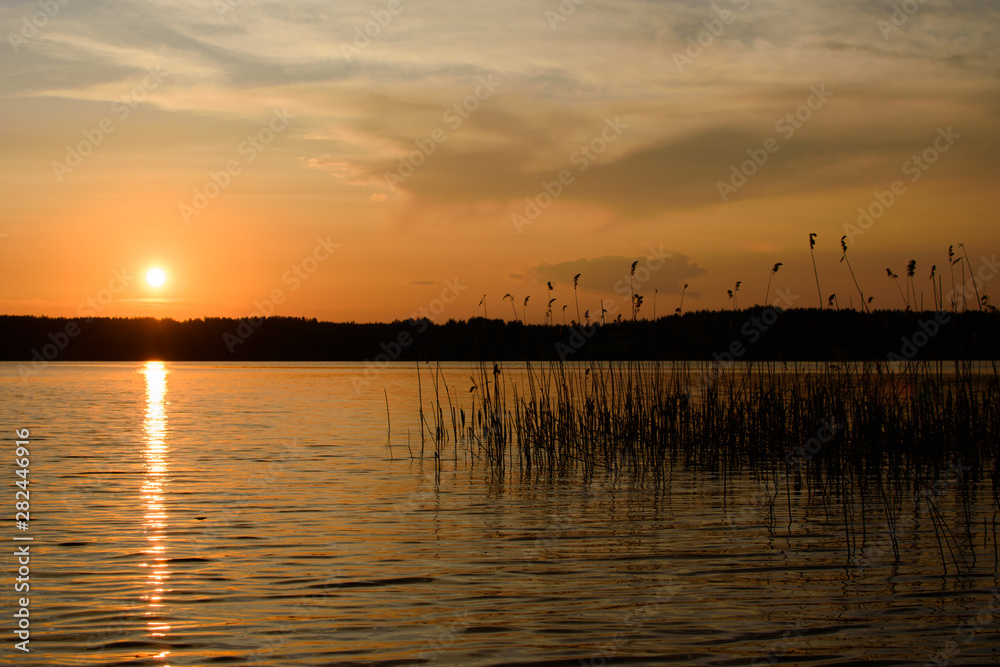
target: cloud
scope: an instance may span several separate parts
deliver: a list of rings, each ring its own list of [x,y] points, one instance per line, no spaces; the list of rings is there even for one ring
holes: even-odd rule
[[[572,275],[582,273],[581,289],[607,296],[627,274],[635,239],[666,235],[702,263],[674,253],[639,289],[677,293],[685,280],[731,272],[750,278],[746,264],[788,260],[783,276],[794,271],[787,239],[800,245],[805,231],[817,231],[835,247],[843,225],[901,175],[902,164],[931,145],[938,128],[952,126],[962,137],[881,220],[858,252],[874,252],[894,232],[928,253],[977,232],[988,247],[1000,159],[1000,55],[994,33],[1000,17],[998,2],[926,3],[898,29],[883,36],[877,22],[892,20],[891,0],[716,0],[587,0],[554,28],[546,16],[559,2],[454,3],[441,0],[401,0],[403,9],[349,60],[340,49],[387,4],[360,0],[166,0],[82,2],[71,1],[16,52],[7,44],[0,51],[0,166],[13,184],[0,209],[9,248],[20,233],[57,238],[62,226],[86,226],[88,211],[107,224],[95,239],[99,247],[126,246],[177,222],[177,205],[231,161],[247,135],[258,132],[276,106],[295,115],[294,125],[255,159],[204,217],[220,224],[195,226],[190,231],[256,228],[269,249],[282,243],[289,225],[319,228],[356,241],[357,256],[387,256],[384,309],[397,307],[395,287],[424,271],[413,258],[431,254],[439,264],[475,274],[477,262],[496,268],[482,279],[548,280],[572,287]],[[54,190],[52,165],[111,113],[111,104],[141,82],[148,66],[160,66],[165,79],[62,187]],[[807,101],[810,86],[825,84],[836,95],[724,203],[716,186],[775,134],[775,122]],[[566,168],[575,178],[527,235],[517,236],[510,218]],[[607,118],[619,116],[630,127],[581,173],[570,155],[597,137]],[[385,178],[439,127],[448,137],[393,192]],[[726,9],[747,6],[717,34],[681,72],[673,58]],[[503,84],[456,128],[443,116],[491,74]],[[7,0],[0,9],[0,35],[20,32],[23,20],[39,11],[37,0]],[[231,234],[191,239],[208,256],[228,257]],[[141,202],[145,231],[136,230],[122,196]],[[714,304],[725,306],[724,288],[700,282]],[[552,265],[537,262],[576,256],[593,258]],[[284,258],[259,268],[282,275]]]

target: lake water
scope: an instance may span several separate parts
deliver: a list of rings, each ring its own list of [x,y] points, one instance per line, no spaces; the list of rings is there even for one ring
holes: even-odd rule
[[[437,469],[433,458],[411,459],[420,449],[415,365],[406,364],[375,371],[358,364],[53,364],[24,380],[14,364],[0,364],[0,404],[7,447],[9,510],[13,512],[15,429],[30,428],[30,529],[20,532],[10,523],[3,556],[5,627],[13,628],[15,545],[30,544],[30,654],[15,650],[13,630],[5,631],[2,664],[63,665],[543,665],[658,664],[711,665],[999,664],[1000,612],[989,479],[977,481],[965,505],[958,504],[958,484],[944,478],[936,509],[955,532],[968,531],[976,549],[962,572],[944,568],[930,508],[917,504],[901,518],[899,565],[873,522],[863,553],[847,554],[843,524],[816,497],[796,497],[790,516],[782,501],[774,518],[760,500],[764,483],[750,473],[728,478],[675,465],[661,484],[603,472],[594,478],[525,478],[513,464],[501,478],[453,442]],[[456,398],[466,393],[474,367],[446,366]],[[385,389],[390,407],[392,458],[387,443]]]

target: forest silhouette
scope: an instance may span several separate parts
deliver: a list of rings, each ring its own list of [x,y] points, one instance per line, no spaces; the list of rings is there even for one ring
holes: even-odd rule
[[[479,317],[437,324],[426,319],[400,320],[387,323],[322,322],[315,319],[275,317],[247,320],[208,318],[183,321],[149,318],[55,318],[24,316],[0,316],[0,361],[67,361],[353,361],[600,360],[835,361],[840,360],[997,359],[1000,339],[1000,315],[994,312],[934,312],[792,309],[785,311],[762,307],[743,310],[697,311],[658,319],[573,325],[539,325]]]

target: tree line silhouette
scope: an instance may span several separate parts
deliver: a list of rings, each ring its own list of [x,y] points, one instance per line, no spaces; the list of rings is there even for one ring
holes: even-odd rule
[[[575,325],[535,325],[480,317],[437,324],[426,319],[393,321],[388,323],[322,322],[308,318],[272,317],[254,321],[219,318],[185,320],[145,318],[56,318],[25,316],[0,316],[0,360],[42,363],[54,361],[374,361],[581,360],[730,360],[819,361],[896,359],[997,359],[1000,343],[1000,313],[981,311],[954,313],[934,312],[789,309],[757,307],[743,310],[699,311],[656,319]]]

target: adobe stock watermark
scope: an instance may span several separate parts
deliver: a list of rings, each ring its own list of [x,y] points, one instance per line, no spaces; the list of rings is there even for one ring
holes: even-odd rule
[[[199,527],[202,538],[191,545],[191,550],[197,553],[209,546],[204,538],[219,538],[225,536],[224,529],[229,528],[243,520],[246,508],[252,507],[255,501],[254,492],[266,492],[276,486],[287,473],[287,469],[291,462],[305,461],[309,451],[295,439],[289,441],[280,441],[280,449],[275,442],[273,459],[258,462],[243,480],[242,484],[237,485],[237,479],[221,491],[218,505]]]
[[[411,665],[427,665],[436,662],[440,657],[444,657],[445,651],[464,637],[465,630],[476,622],[479,617],[472,616],[468,610],[463,610],[444,627],[438,626],[440,629],[434,634],[427,637],[423,640],[422,647],[415,655],[416,661]]]
[[[52,166],[57,182],[62,183],[65,177],[83,164],[85,158],[92,154],[104,141],[106,137],[118,128],[118,124],[125,121],[140,104],[147,99],[149,92],[159,87],[163,80],[163,75],[158,66],[146,68],[147,74],[140,83],[114,101],[111,106],[111,115],[105,117],[99,121],[96,127],[82,131],[84,139],[75,144],[66,146],[66,154],[63,162],[53,161]]]
[[[413,332],[404,329],[392,340],[380,343],[381,352],[371,360],[365,359],[363,373],[358,377],[352,378],[352,385],[356,394],[360,394],[390,363],[398,360],[406,349],[416,341],[417,337],[425,332],[432,322],[446,311],[468,287],[457,278],[446,280],[439,296],[409,315],[408,323]]]
[[[192,217],[198,215],[231,184],[234,178],[242,173],[244,166],[253,162],[275,139],[280,133],[286,130],[295,115],[288,113],[286,106],[281,109],[273,109],[271,117],[265,126],[255,133],[247,136],[236,148],[237,159],[230,159],[219,172],[209,172],[209,177],[203,186],[194,188],[194,193],[190,204],[179,203],[179,211],[185,223],[190,223]]]
[[[80,334],[82,330],[77,320],[71,318],[60,331],[50,332],[47,336],[48,342],[44,343],[40,349],[32,348],[32,358],[30,364],[18,364],[18,373],[22,379],[36,375],[64,352],[72,340]],[[84,322],[89,323],[101,313],[135,279],[135,275],[129,273],[125,266],[121,270],[114,270],[107,286],[79,303],[76,310],[78,318],[86,318]]]
[[[62,8],[69,4],[69,0],[39,0],[36,5],[41,9],[28,17],[22,17],[22,24],[21,29],[18,33],[12,32],[8,33],[7,37],[15,54],[19,53],[20,47],[38,35],[39,31],[43,29],[48,25],[49,21],[59,14]]]
[[[673,59],[679,73],[684,73],[684,67],[691,64],[704,53],[704,49],[710,46],[722,35],[726,26],[732,24],[738,14],[748,9],[751,4],[751,0],[731,0],[736,8],[736,12],[726,9],[719,9],[713,5],[719,15],[718,18],[703,20],[705,28],[692,37],[688,37],[687,42],[688,46],[683,53],[677,51],[673,52]]]
[[[416,148],[402,157],[395,171],[385,171],[386,188],[395,193],[397,183],[401,183],[414,174],[437,150],[439,144],[443,144],[449,139],[449,130],[437,126],[427,137],[414,140]],[[442,116],[442,120],[452,132],[458,131],[467,119],[487,100],[493,95],[502,82],[497,81],[494,74],[479,77],[478,84],[473,93],[446,109]]]
[[[918,329],[909,336],[901,336],[899,351],[893,350],[888,353],[887,359],[891,361],[908,361],[916,357],[920,350],[928,345],[952,319],[952,315],[943,310],[939,310],[934,313],[934,317],[918,321]],[[977,271],[970,276],[964,284],[960,286],[960,293],[966,298],[972,297],[985,292],[986,283],[992,280],[1000,271],[1000,266],[995,255],[989,259],[983,256]],[[943,303],[950,303],[957,299],[956,290],[952,288],[944,298]]]
[[[635,269],[624,272],[622,278],[618,280],[612,288],[614,293],[631,300],[633,292],[637,294],[642,286],[651,280],[652,276],[666,264],[666,260],[672,257],[673,253],[665,251],[662,244],[657,248],[649,247],[649,253],[643,262],[637,263]],[[613,318],[618,310],[618,303],[613,299],[608,305],[605,313]]]
[[[564,22],[575,13],[578,7],[586,3],[587,0],[561,0],[557,8],[558,11],[547,10],[544,15],[552,31],[556,31],[559,24]]]
[[[791,293],[790,289],[777,289],[771,306],[766,307],[759,315],[753,315],[740,326],[740,333],[743,338],[733,340],[723,353],[713,352],[712,356],[714,361],[718,364],[722,362],[732,362],[741,357],[748,351],[747,345],[756,343],[777,321],[786,308],[791,307],[800,297]]]
[[[635,271],[627,270],[612,288],[615,293],[630,299],[633,290],[637,292],[645,283],[652,279],[653,274],[660,270],[674,253],[665,251],[661,243],[659,248],[649,247],[649,253],[643,262],[637,262]],[[575,326],[569,327],[569,335],[566,341],[560,341],[556,343],[554,348],[561,361],[566,361],[569,356],[575,354],[585,346],[590,338],[594,336],[599,329],[599,324],[585,324],[577,322]],[[616,300],[610,300],[607,307],[601,315],[614,317],[620,308]]]
[[[512,213],[511,218],[514,227],[518,234],[522,234],[525,227],[530,225],[540,217],[542,212],[564,193],[567,188],[575,183],[576,177],[570,169],[564,169],[551,181],[540,181],[541,190],[533,197],[525,197],[525,206],[522,213]],[[605,119],[605,123],[600,133],[587,143],[581,145],[569,155],[569,161],[576,169],[576,174],[582,174],[602,155],[606,152],[609,146],[620,138],[629,125],[620,121],[620,117],[616,116],[613,120],[609,118]]]
[[[867,569],[876,566],[881,558],[891,552],[895,558],[898,554],[898,544],[908,531],[898,529],[896,523],[888,520],[874,537],[867,538],[864,543],[856,562],[856,567],[860,569]],[[922,484],[920,489],[916,494],[915,500],[922,499],[930,503],[947,492],[954,485],[960,483],[967,478],[972,467],[964,465],[960,457],[957,461],[949,461],[948,470],[931,484]]]
[[[978,634],[996,622],[996,618],[1000,615],[1000,587],[995,586],[989,590],[991,596],[986,606],[977,613],[967,616],[956,628],[957,639],[951,639],[943,646],[929,656],[930,662],[924,663],[923,667],[941,667],[952,664],[967,644],[973,640]],[[995,642],[995,636],[993,641],[986,638],[986,642]]]
[[[898,5],[894,3],[891,6],[892,10],[889,21],[879,19],[876,24],[881,33],[884,40],[888,41],[889,35],[900,30],[909,20],[912,16],[916,14],[928,0],[905,0]]]
[[[285,302],[287,296],[283,288],[276,288],[262,301],[254,300],[253,309],[246,318],[242,319],[235,329],[235,333],[225,332],[222,338],[229,352],[233,353],[238,345],[244,344],[264,322],[266,318],[274,314],[278,306]],[[282,274],[282,283],[289,286],[289,293],[298,290],[333,254],[341,245],[331,242],[329,234],[325,239],[318,236],[313,250],[301,260],[290,267]]]
[[[354,56],[360,55],[362,50],[368,47],[374,39],[378,38],[382,33],[392,22],[395,17],[405,8],[401,0],[388,0],[384,9],[370,11],[373,20],[357,24],[355,28],[355,35],[353,43],[341,42],[339,46],[342,54],[349,63]]]
[[[779,151],[781,146],[776,138],[770,137],[763,142],[762,148],[747,149],[746,154],[750,157],[739,165],[731,164],[729,181],[717,180],[716,187],[723,202],[729,201],[729,197],[737,192],[754,175],[765,165],[771,156]],[[829,99],[834,93],[826,89],[825,84],[810,86],[811,94],[804,103],[791,112],[779,118],[773,127],[785,141],[790,140],[802,126],[813,117],[813,113],[823,108]]]
[[[623,618],[624,628],[616,632],[609,641],[600,646],[595,657],[579,659],[577,664],[587,667],[599,667],[608,664],[608,660],[616,657],[625,645],[659,614],[663,611],[660,605],[666,605],[678,594],[680,587],[675,576],[670,574],[662,575],[664,583],[660,584],[653,592],[652,599],[641,604],[637,601]]]
[[[785,631],[780,639],[769,643],[761,652],[759,656],[753,658],[750,664],[753,665],[774,664],[781,658],[790,652],[790,649],[804,641],[801,638],[804,633],[803,628],[807,627],[803,620],[799,619]]]
[[[817,430],[815,436],[809,438],[802,444],[787,452],[785,458],[785,462],[788,466],[793,467],[798,471],[802,469],[802,464],[811,460],[820,450],[826,444],[830,443],[834,438],[837,432],[844,430],[844,425],[835,423],[830,419],[823,418],[819,420],[820,426]]]
[[[855,225],[844,223],[843,228],[848,244],[853,244],[855,238],[862,235],[895,204],[898,198],[907,192],[906,183],[901,179],[895,179],[886,191],[873,191],[874,200],[866,207],[858,207],[858,216]],[[901,167],[902,174],[909,177],[910,183],[916,183],[962,136],[954,131],[949,125],[947,129],[938,127],[937,136],[931,144],[918,154],[912,155]]]
[[[284,655],[281,649],[293,639],[298,628],[296,622],[306,618],[311,619],[314,615],[323,615],[324,606],[328,604],[328,598],[335,593],[345,584],[350,581],[342,567],[334,567],[325,569],[322,574],[326,575],[320,583],[311,585],[310,589],[314,591],[303,597],[299,596],[299,601],[287,611],[287,618],[291,619],[279,625],[273,625],[268,628],[264,639],[245,630],[237,634],[235,638],[238,645],[247,649],[245,659],[247,665],[273,665],[276,661],[274,654]]]
[[[960,295],[964,300],[979,298],[980,293],[985,295],[985,285],[990,281],[1000,272],[1000,267],[995,254],[989,259],[982,255],[980,265],[974,274],[969,265],[970,276],[959,290],[954,289],[950,290],[943,302],[951,303],[956,302]]]
[[[901,337],[901,345],[898,353],[894,350],[889,352],[886,358],[890,361],[905,361],[912,360],[922,348],[926,346],[941,330],[944,325],[951,321],[952,316],[945,311],[941,310],[935,312],[935,316],[918,322],[919,331],[914,332],[910,337],[905,336]]]
[[[764,510],[773,505],[777,490],[783,483],[787,487],[790,474],[800,474],[804,463],[811,461],[824,446],[832,442],[838,433],[845,431],[845,425],[837,423],[833,416],[818,419],[819,426],[814,437],[810,437],[802,444],[788,450],[784,458],[786,466],[783,471],[774,470],[770,479],[756,480],[756,487],[752,493],[740,497],[738,510],[727,514],[723,521],[730,529],[735,530],[738,524],[746,524],[751,522]],[[776,490],[773,494],[770,490],[769,484]],[[714,362],[717,368],[718,362]]]
[[[568,510],[560,508],[558,512],[550,512],[546,517],[547,521],[540,533],[536,534],[534,540],[523,547],[519,555],[520,560],[532,561],[545,559],[548,553],[557,549],[561,540],[567,537],[566,532],[586,530],[585,522],[579,506]]]

